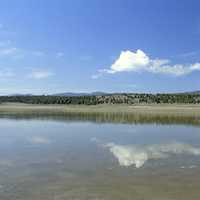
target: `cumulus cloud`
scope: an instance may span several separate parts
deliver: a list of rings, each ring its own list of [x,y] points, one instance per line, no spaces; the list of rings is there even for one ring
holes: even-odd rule
[[[30,73],[28,77],[31,78],[38,79],[42,79],[47,78],[54,75],[51,71],[39,69],[40,70],[35,70]]]
[[[118,59],[113,63],[109,72],[112,73],[123,71],[137,71],[144,68],[150,63],[150,59],[149,58],[143,51],[139,50],[137,50],[136,53],[129,51],[122,51]]]
[[[178,76],[186,75],[195,71],[200,71],[200,63],[196,63],[188,65],[180,64],[170,65],[171,61],[167,59],[153,59],[149,57],[146,53],[141,50],[136,50],[138,51],[134,52],[128,50],[126,51],[122,51],[120,55],[114,63],[107,69],[100,69],[97,74],[93,75],[92,78],[97,78],[106,73],[113,74],[121,72],[148,72],[158,74],[169,74],[173,75]]]
[[[139,168],[143,166],[148,160],[154,160],[168,158],[169,156],[176,155],[185,154],[197,156],[200,156],[200,148],[194,147],[188,144],[180,143],[176,142],[172,142],[172,143],[161,144],[145,145],[118,145],[114,143],[109,143],[103,146],[110,149],[109,150],[114,156],[118,161],[121,166],[123,166],[127,167],[133,165],[137,168]]]

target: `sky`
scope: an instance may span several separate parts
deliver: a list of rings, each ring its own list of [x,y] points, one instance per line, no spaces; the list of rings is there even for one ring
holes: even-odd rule
[[[125,0],[20,0],[16,1],[8,0],[1,0],[0,5],[0,95],[21,93],[26,94],[50,94],[64,92],[91,92],[95,91],[112,92],[179,92],[200,90],[200,0],[194,0]]]

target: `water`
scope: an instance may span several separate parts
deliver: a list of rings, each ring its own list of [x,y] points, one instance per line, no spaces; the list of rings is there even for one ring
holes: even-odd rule
[[[81,116],[44,117],[32,116],[11,117],[7,116],[0,119],[0,199],[5,200],[81,200],[116,200],[120,199],[125,200],[187,200],[200,199],[200,126],[185,119],[176,121],[175,119],[163,121],[149,119],[149,120],[140,120],[133,118],[122,118],[122,116],[117,118],[105,116],[96,118],[95,117]]]

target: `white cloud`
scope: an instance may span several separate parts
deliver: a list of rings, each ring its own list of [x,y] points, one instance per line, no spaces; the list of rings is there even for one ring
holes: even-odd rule
[[[10,59],[11,58],[17,59],[22,58],[26,57],[25,56],[25,51],[22,49],[10,45],[11,43],[11,41],[9,40],[5,41],[1,41],[0,44],[0,56],[6,57]]]
[[[92,79],[97,79],[101,77],[104,73],[107,73],[103,70],[102,72],[102,70],[98,70],[98,73],[91,76]]]
[[[45,55],[49,56],[48,53],[41,50],[31,50],[17,47],[14,45],[13,45],[11,40],[4,40],[0,41],[0,56],[2,56],[6,57],[10,59],[10,58],[19,59],[27,57],[27,58],[31,56],[32,57],[44,57]],[[56,58],[59,58],[64,56],[64,53],[62,52],[58,52],[55,54]]]
[[[38,50],[29,50],[21,48],[19,48],[15,46],[14,47],[11,41],[12,40],[2,40],[4,41],[0,41],[0,56],[5,56],[9,58],[20,59],[18,58],[23,58],[29,56],[41,57],[45,55],[45,52]]]
[[[143,166],[148,160],[154,160],[168,158],[169,156],[176,155],[185,154],[189,155],[200,156],[200,148],[194,147],[188,144],[180,143],[176,142],[172,142],[172,143],[161,144],[145,145],[118,145],[113,143],[109,143],[105,145],[104,146],[109,149],[112,154],[116,157],[120,165],[123,166],[127,167],[133,165],[137,168],[139,168]]]
[[[63,57],[64,55],[64,53],[62,52],[57,52],[56,55],[57,58]]]
[[[0,47],[4,47],[10,45],[11,44],[11,40],[3,40],[5,41],[0,41]]]
[[[200,63],[190,64],[191,65],[178,64],[172,65],[170,64],[170,60],[164,59],[153,59],[149,57],[146,53],[141,50],[137,50],[136,52],[128,51],[122,51],[120,55],[116,61],[111,65],[109,69],[100,69],[97,74],[92,76],[92,78],[97,78],[106,73],[113,74],[121,72],[148,72],[158,74],[169,74],[177,76],[180,76],[189,74],[195,71],[200,71]]]
[[[123,71],[136,71],[140,70],[144,68],[150,63],[150,59],[149,58],[143,51],[139,50],[137,50],[136,53],[129,51],[122,51],[118,59],[112,65],[110,71],[110,73],[113,73]]]
[[[44,52],[40,51],[32,51],[32,55],[38,57],[44,56],[46,54]]]
[[[6,48],[0,49],[0,55],[6,56],[7,55],[13,55],[17,53],[18,49],[14,47],[10,47]]]
[[[97,79],[101,76],[100,72],[99,74],[95,74],[90,77],[93,79]]]
[[[191,57],[196,55],[199,54],[199,51],[193,51],[189,52],[183,53],[178,56],[182,57]]]
[[[47,78],[54,75],[51,71],[39,69],[40,70],[35,70],[30,73],[28,77],[36,79],[42,79]]]

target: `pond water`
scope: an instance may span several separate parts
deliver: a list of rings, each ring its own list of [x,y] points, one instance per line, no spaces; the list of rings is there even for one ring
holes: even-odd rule
[[[200,126],[189,122],[185,119],[177,121],[166,119],[159,122],[158,120],[142,120],[138,119],[128,120],[119,117],[118,120],[109,120],[104,116],[103,120],[90,117],[75,117],[71,116],[61,117],[12,117],[6,116],[0,118],[0,199],[5,200],[116,200],[194,200],[200,199]]]

